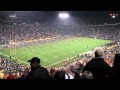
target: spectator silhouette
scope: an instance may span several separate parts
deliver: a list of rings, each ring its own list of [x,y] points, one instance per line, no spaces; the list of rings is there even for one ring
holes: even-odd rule
[[[93,58],[87,63],[83,69],[82,73],[83,72],[86,71],[90,71],[93,75],[94,79],[113,79],[114,78],[114,74],[111,67],[106,63],[102,57],[103,57],[104,53],[104,52],[103,48],[98,48],[95,52],[95,58]]]
[[[55,79],[54,78],[56,71],[54,68],[51,68],[50,71],[50,75],[51,79]]]
[[[115,78],[118,79],[120,79],[120,53],[116,53],[115,56],[115,57],[112,68],[115,74]]]
[[[63,70],[59,70],[61,71],[57,71],[55,74],[54,79],[65,79],[65,71]]]
[[[40,59],[36,57],[35,57],[30,60],[28,61],[32,63],[30,64],[31,66],[31,70],[27,77],[25,78],[28,79],[50,79],[49,73],[48,70],[40,65]]]
[[[25,69],[25,72],[24,70],[23,74],[20,79],[26,79],[26,78],[29,73],[29,69]]]
[[[81,79],[80,75],[77,73],[75,73],[74,79]]]
[[[94,79],[94,78],[92,73],[88,71],[84,71],[82,75],[81,74],[81,79]]]

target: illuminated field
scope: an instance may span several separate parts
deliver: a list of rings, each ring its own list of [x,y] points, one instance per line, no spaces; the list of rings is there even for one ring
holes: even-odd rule
[[[38,57],[42,60],[41,61],[42,66],[50,66],[54,65],[56,66],[61,64],[59,63],[63,61],[67,59],[65,58],[70,58],[78,55],[79,54],[86,52],[92,49],[106,44],[111,42],[113,41],[107,40],[95,39],[91,38],[77,37],[76,38],[72,38],[59,41],[48,43],[42,44],[32,45],[28,47],[27,46],[16,48],[16,54],[13,54],[12,54],[12,58],[16,58],[24,64],[29,64],[28,61],[29,60],[33,57]],[[3,55],[7,58],[9,58],[10,53],[10,49],[4,49],[1,51]],[[15,49],[12,49],[12,52],[14,53],[15,51]]]

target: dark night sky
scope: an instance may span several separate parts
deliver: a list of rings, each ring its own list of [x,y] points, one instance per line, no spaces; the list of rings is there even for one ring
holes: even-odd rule
[[[88,18],[105,18],[109,17],[109,14],[112,13],[120,13],[120,12],[115,11],[117,12],[113,11],[64,11],[70,14],[70,16],[75,17]],[[40,11],[35,13],[39,14],[37,15],[40,16],[53,17],[57,17],[59,12],[63,12],[61,11],[41,11],[43,12]]]
[[[109,14],[112,13],[118,13],[119,15],[120,12],[116,11],[117,12],[113,11],[64,11],[70,14],[70,16],[75,17],[88,18],[105,18],[109,17]],[[38,13],[38,15],[50,17],[48,16],[53,17],[59,16],[58,15],[58,13],[63,11],[45,11],[39,12],[41,11],[35,13]]]
[[[117,12],[113,11],[69,11],[70,15],[73,16],[87,18],[108,18],[110,13],[118,13],[119,15],[120,12],[116,11]]]
[[[110,13],[116,13],[120,14],[120,11],[63,11],[69,13],[71,17],[75,17],[88,18],[108,18]],[[9,12],[4,12],[3,11],[4,15],[15,14],[18,16],[21,15],[19,16],[23,15],[27,16],[31,15],[45,17],[57,17],[59,12],[64,12],[62,11],[7,11]]]

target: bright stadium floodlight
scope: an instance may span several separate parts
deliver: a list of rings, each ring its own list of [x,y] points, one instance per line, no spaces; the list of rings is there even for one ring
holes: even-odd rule
[[[60,13],[59,16],[59,18],[65,19],[69,17],[69,14],[67,13]]]
[[[113,20],[115,17],[116,16],[112,16]]]

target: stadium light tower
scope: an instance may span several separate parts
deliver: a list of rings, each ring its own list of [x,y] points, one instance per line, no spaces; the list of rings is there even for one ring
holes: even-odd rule
[[[67,13],[59,13],[59,18],[64,19],[65,19],[69,18],[69,14]]]

